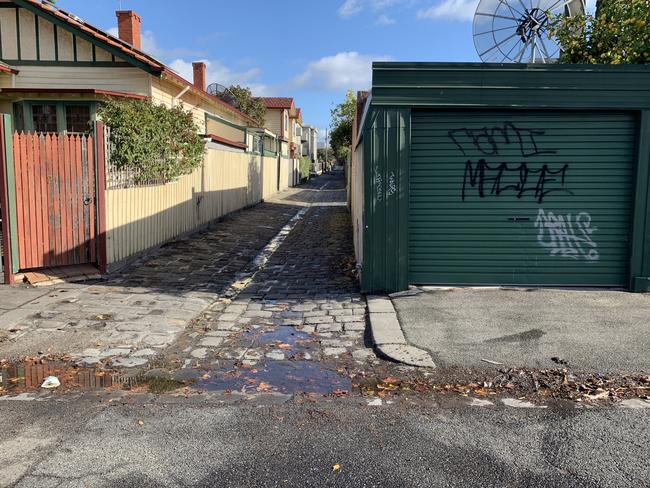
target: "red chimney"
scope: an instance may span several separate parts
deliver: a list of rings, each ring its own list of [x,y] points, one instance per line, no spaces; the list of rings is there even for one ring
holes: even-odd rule
[[[133,11],[117,11],[116,13],[118,21],[118,31],[120,39],[130,44],[137,49],[141,49],[141,18]]]
[[[206,89],[206,64],[203,62],[195,62],[192,64],[193,68],[193,82],[194,86],[200,90],[205,91]]]

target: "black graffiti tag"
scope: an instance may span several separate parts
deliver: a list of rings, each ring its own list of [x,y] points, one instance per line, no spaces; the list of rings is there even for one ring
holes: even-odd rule
[[[557,151],[541,149],[536,137],[546,134],[543,130],[520,128],[509,122],[489,128],[472,129],[466,128],[449,130],[448,135],[462,153],[466,155],[470,152],[479,153],[484,156],[499,156],[504,149],[517,150],[524,161],[520,163],[510,164],[503,162],[490,164],[485,158],[476,161],[468,160],[465,166],[462,190],[462,200],[465,201],[468,187],[477,188],[479,197],[498,196],[507,191],[514,192],[519,199],[532,192],[538,203],[542,203],[547,195],[558,192],[572,194],[565,186],[566,176],[570,165],[566,164],[559,168],[551,168],[547,163],[533,168],[527,159],[557,153]]]
[[[500,196],[503,192],[514,191],[520,200],[525,194],[533,192],[538,203],[542,203],[547,195],[557,192],[572,193],[564,188],[566,173],[570,165],[566,164],[561,168],[556,170],[551,170],[546,164],[538,169],[530,169],[526,162],[512,168],[506,163],[491,166],[482,158],[476,164],[471,161],[466,162],[462,191],[462,200],[465,201],[468,183],[472,188],[477,187],[480,198],[484,198],[488,195]],[[513,184],[504,184],[504,177],[512,173],[517,174],[517,182]],[[560,187],[548,187],[554,183],[559,183]]]
[[[556,151],[540,149],[536,140],[537,136],[545,135],[545,131],[533,129],[519,128],[510,122],[506,122],[501,126],[495,126],[491,128],[485,127],[478,129],[461,128],[447,131],[449,136],[464,155],[466,155],[469,148],[468,144],[483,155],[488,156],[499,155],[499,151],[505,146],[516,145],[520,152],[522,157],[526,158],[546,154],[555,154]]]

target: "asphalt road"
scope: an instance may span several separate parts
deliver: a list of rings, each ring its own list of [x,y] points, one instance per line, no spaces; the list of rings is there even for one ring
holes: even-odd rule
[[[631,373],[650,372],[650,335],[648,331],[648,318],[650,314],[650,295],[598,290],[581,291],[552,289],[510,290],[491,288],[457,288],[446,290],[435,290],[394,300],[400,323],[410,344],[430,351],[438,367],[457,366],[472,368],[491,368],[482,359],[496,361],[509,367],[552,368],[557,366],[551,358],[562,358],[572,370],[605,373]]]
[[[40,402],[0,402],[0,482],[1,486],[38,487],[248,487],[593,487],[650,487],[649,442],[650,411],[618,408],[538,409],[441,405],[434,400],[412,405],[400,403],[370,407],[361,399],[337,399],[314,404],[253,404],[241,406],[185,403],[130,405],[109,405],[86,401]]]

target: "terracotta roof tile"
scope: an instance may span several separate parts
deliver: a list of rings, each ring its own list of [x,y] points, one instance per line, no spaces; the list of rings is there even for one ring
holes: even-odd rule
[[[292,108],[293,104],[293,98],[287,97],[262,97],[261,99],[265,105],[269,109],[288,109]]]

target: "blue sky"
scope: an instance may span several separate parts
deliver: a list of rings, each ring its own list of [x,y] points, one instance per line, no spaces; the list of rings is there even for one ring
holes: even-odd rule
[[[200,0],[181,2],[170,0],[59,0],[57,5],[106,30],[116,27],[114,11],[118,8],[135,10],[143,19],[143,48],[187,77],[191,77],[191,61],[202,60],[208,62],[208,82],[218,82],[226,85],[236,83],[250,86],[257,95],[292,96],[303,110],[303,121],[322,129],[329,125],[329,111],[332,103],[342,100],[347,89],[364,89],[370,86],[372,60],[419,61],[478,61],[472,38],[472,18],[479,0],[275,0],[248,0],[244,1]]]

